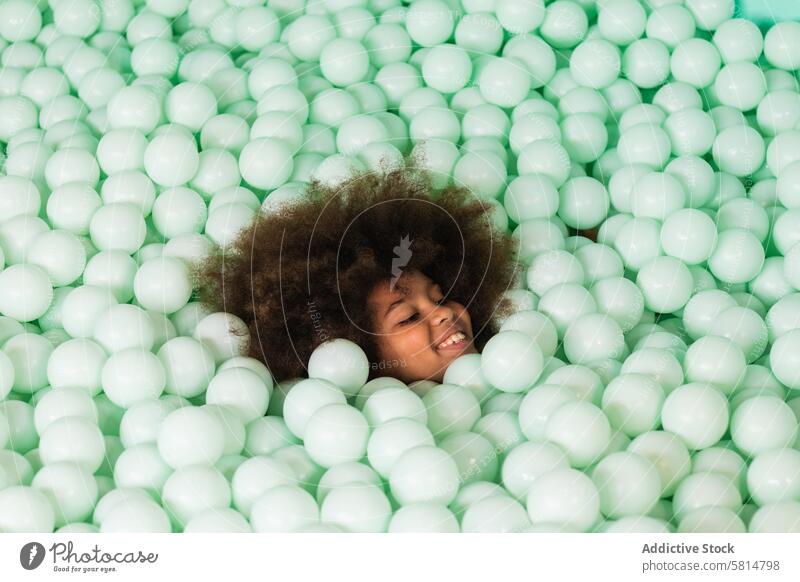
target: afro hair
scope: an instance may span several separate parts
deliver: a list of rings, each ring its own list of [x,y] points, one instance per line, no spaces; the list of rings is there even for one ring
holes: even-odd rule
[[[517,239],[492,225],[493,206],[464,187],[449,184],[436,192],[428,171],[407,159],[405,165],[381,171],[355,171],[335,186],[311,178],[301,197],[269,211],[264,209],[224,247],[217,246],[193,269],[198,299],[215,311],[224,311],[242,318],[248,328],[247,354],[266,364],[277,382],[307,375],[307,362],[313,350],[327,339],[346,338],[361,346],[370,362],[370,379],[379,376],[379,357],[371,313],[366,307],[368,295],[378,283],[387,281],[397,272],[399,249],[411,242],[399,265],[421,272],[440,284],[446,296],[464,305],[472,318],[475,347],[480,351],[497,329],[497,323],[514,308],[504,295],[519,278]]]

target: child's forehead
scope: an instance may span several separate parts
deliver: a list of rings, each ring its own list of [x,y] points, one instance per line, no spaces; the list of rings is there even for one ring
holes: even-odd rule
[[[387,290],[397,291],[399,294],[406,295],[410,294],[414,290],[423,290],[430,286],[435,286],[438,284],[426,275],[418,271],[405,272],[400,278],[393,278],[393,284],[390,280],[385,286]]]
[[[394,279],[388,279],[382,282],[377,286],[373,295],[385,300],[389,300],[397,297],[410,295],[415,290],[423,290],[430,286],[435,286],[438,284],[420,272],[413,271],[403,274],[400,278]]]

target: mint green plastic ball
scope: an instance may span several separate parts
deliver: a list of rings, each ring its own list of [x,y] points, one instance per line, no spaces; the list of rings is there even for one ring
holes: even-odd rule
[[[757,120],[763,133],[767,135],[773,135],[790,130],[795,126],[797,117],[799,113],[798,108],[800,95],[791,90],[773,90],[771,88],[757,108]]]
[[[713,220],[705,213],[696,209],[687,208],[676,211],[667,216],[661,227],[660,238],[661,245],[665,253],[680,260],[689,265],[699,264],[707,260],[714,250],[717,239],[717,230]]]
[[[423,0],[413,4],[408,10],[405,22],[406,28],[411,39],[421,46],[428,47],[440,44],[448,40],[454,31],[454,16],[447,4],[438,0]]]
[[[495,54],[503,44],[503,29],[496,17],[490,13],[473,13],[462,16],[455,27],[455,40],[457,45],[469,51],[475,51],[479,54]],[[445,18],[441,18],[444,27],[450,26]]]
[[[720,69],[721,59],[716,47],[710,42],[699,38],[692,38],[682,42],[676,46],[671,55],[671,72],[675,80],[688,84],[698,89],[706,87],[713,83]]]
[[[669,135],[672,145],[673,154],[677,156],[686,155],[702,156],[711,150],[717,135],[717,130],[712,116],[708,113],[699,109],[688,108],[670,114],[663,125]]]
[[[734,0],[686,0],[686,6],[695,18],[699,29],[711,31],[715,30],[724,22],[732,18],[735,10],[735,5]]]
[[[644,298],[646,308],[659,313],[669,313],[679,310],[689,301],[693,288],[693,280],[691,274],[685,264],[676,258],[667,256],[655,258],[643,265],[637,274],[636,283],[641,290]]]
[[[430,431],[422,422],[409,418],[397,418],[385,422],[373,429],[367,444],[367,457],[371,466],[384,478],[388,478],[391,470],[397,460],[406,450],[419,446],[434,446],[434,438]]]
[[[670,73],[670,54],[666,45],[661,41],[655,38],[637,39],[625,49],[622,56],[622,71],[627,79],[643,90],[660,86],[668,77]]]
[[[239,159],[239,168],[243,179],[253,187],[265,189],[274,189],[286,183],[290,177],[294,167],[291,151],[283,140],[268,138],[260,138],[249,142],[242,150]]]
[[[292,386],[285,398],[283,409],[285,421],[291,432],[299,438],[303,437],[305,428],[311,416],[322,407],[331,404],[346,404],[346,398],[343,392],[332,383],[322,379],[305,379]]]
[[[538,89],[546,85],[552,78],[556,70],[556,59],[555,54],[551,46],[538,36],[532,35],[516,35],[509,39],[503,47],[503,56],[520,58],[525,64],[531,76],[531,89]]]
[[[544,20],[545,12],[544,0],[498,0],[495,10],[498,20],[504,29],[514,34],[530,33],[540,26]]]
[[[206,391],[206,403],[224,405],[228,407],[240,417],[244,423],[248,423],[264,416],[267,411],[270,395],[268,385],[255,371],[240,367],[229,367],[231,368],[220,369],[208,383]]]
[[[572,466],[576,468],[584,468],[598,461],[611,440],[611,428],[608,420],[604,413],[597,407],[590,403],[581,401],[565,402],[554,410],[547,420],[545,428],[545,440],[559,446],[565,450]]]
[[[531,77],[523,61],[514,57],[500,57],[490,60],[481,70],[477,79],[481,94],[488,102],[503,107],[514,107],[523,101],[527,96],[531,88]]]
[[[608,0],[599,6],[597,23],[599,31],[604,38],[618,45],[627,45],[643,35],[646,25],[646,12],[641,3],[635,0]]]
[[[610,204],[607,190],[601,182],[588,176],[583,176],[570,179],[559,189],[560,201],[558,215],[568,226],[579,229],[586,229],[596,227],[606,218]]]
[[[731,419],[731,438],[740,451],[752,457],[770,450],[783,448],[793,445],[797,436],[798,420],[791,408],[781,399],[774,396],[757,396],[743,402],[734,412]]]
[[[360,460],[366,453],[369,434],[369,425],[363,414],[355,408],[345,404],[333,404],[320,408],[309,419],[304,432],[304,444],[310,456],[315,462],[324,467],[330,467],[340,463]]]
[[[586,163],[593,162],[602,156],[606,149],[609,139],[608,130],[599,117],[589,113],[578,113],[567,117],[563,120],[561,125],[563,144],[573,160],[580,163]]]
[[[756,277],[762,268],[765,257],[765,252],[761,243],[753,234],[746,230],[735,228],[719,233],[715,249],[708,260],[709,269],[716,278],[726,283],[743,283],[751,280]]]
[[[542,38],[555,48],[561,49],[574,47],[586,37],[588,26],[588,17],[584,9],[577,3],[570,0],[557,0],[546,7],[545,17],[539,29]]]
[[[393,514],[388,527],[388,533],[456,533],[460,531],[458,522],[450,509],[441,504],[429,503],[420,503],[403,506]]]
[[[570,468],[565,453],[556,446],[549,443],[525,442],[514,448],[507,456],[502,465],[502,484],[518,500],[524,502],[532,485],[538,477],[552,470]]]
[[[524,391],[531,387],[541,374],[543,367],[543,358],[541,350],[535,340],[529,336],[519,331],[507,331],[498,334],[489,340],[484,347],[481,357],[481,370],[485,378],[496,388],[502,391],[515,393]]]
[[[599,280],[589,289],[596,303],[598,311],[611,317],[619,326],[623,332],[628,332],[640,322],[644,309],[644,298],[637,285],[628,279],[621,277],[610,276]]]
[[[178,123],[197,133],[207,121],[217,113],[217,101],[212,91],[204,85],[195,83],[185,82],[177,85],[171,89],[167,95],[165,103],[165,112],[169,122]]]
[[[790,448],[781,448],[757,454],[752,460],[746,474],[747,484],[747,490],[759,506],[763,506],[773,503],[795,500],[800,496],[800,451]]]
[[[641,123],[621,132],[617,147],[617,152],[621,161],[628,165],[635,164],[644,164],[655,170],[661,170],[666,165],[670,155],[671,146],[668,134],[661,127],[645,123]]]
[[[339,527],[344,531],[359,533],[381,533],[387,531],[392,514],[392,508],[388,499],[380,487],[357,482],[335,488],[329,492],[320,506],[320,519],[322,523],[332,524]]]
[[[528,144],[520,152],[517,162],[517,170],[519,175],[532,174],[543,174],[553,181],[554,186],[559,187],[565,183],[569,176],[570,168],[569,156],[565,148],[561,145],[548,140],[539,140]]]
[[[770,354],[770,361],[773,372],[780,382],[788,387],[796,390],[800,388],[800,359],[796,350],[800,345],[800,330],[791,330],[777,338],[773,344]]]
[[[53,286],[45,270],[38,266],[31,264],[10,265],[0,273],[0,313],[23,322],[31,321],[43,315],[49,307],[53,297]]]
[[[767,61],[774,67],[790,71],[797,70],[800,66],[800,43],[797,39],[797,34],[800,29],[800,23],[789,21],[776,23],[767,33],[764,40],[764,55]]]
[[[612,380],[608,385],[602,395],[602,409],[607,415],[612,428],[623,431],[627,436],[634,437],[656,429],[659,423],[661,409],[664,399],[664,391],[660,384],[649,375],[638,373],[623,373]]]
[[[277,459],[265,456],[254,456],[241,463],[234,473],[231,480],[232,500],[232,505],[246,517],[250,516],[253,506],[263,493],[271,488],[283,485],[292,485],[296,483],[296,476],[290,465]]]
[[[744,62],[726,64],[720,71],[714,83],[714,88],[721,103],[745,111],[755,109],[763,98],[767,91],[767,82],[762,70],[752,63]]]
[[[769,334],[767,326],[762,318],[755,310],[744,307],[734,306],[721,312],[711,326],[711,334],[728,338],[740,347],[748,363],[753,363],[763,354],[767,346]]]
[[[651,4],[654,8],[647,18],[646,33],[647,37],[661,40],[671,49],[675,48],[679,43],[693,36],[696,29],[696,24],[692,13],[681,3],[668,2],[655,5]]]
[[[525,531],[530,525],[530,521],[523,505],[505,495],[491,495],[473,503],[467,507],[462,518],[462,531],[466,533],[500,533]]]
[[[743,176],[751,174],[761,168],[765,158],[765,150],[764,140],[758,132],[751,128],[743,126],[739,126],[726,129],[719,133],[714,141],[712,152],[715,161],[721,170],[737,176]]]
[[[616,518],[648,514],[660,497],[661,487],[661,480],[656,468],[649,460],[634,453],[621,451],[609,455],[601,460],[592,472],[592,479],[599,493],[601,510],[606,517]]]
[[[0,11],[0,36],[4,39],[10,42],[31,41],[35,39],[40,32],[42,27],[42,14],[36,5],[31,3],[20,0],[13,0],[4,3]]]
[[[351,396],[358,392],[367,380],[369,372],[369,364],[366,356],[361,348],[349,340],[341,339],[336,339],[323,343],[314,350],[309,358],[308,369],[309,377],[322,379],[332,383],[340,388],[346,396]]]
[[[426,85],[444,94],[455,93],[464,87],[472,77],[473,64],[464,48],[450,44],[442,44],[431,48],[424,58],[421,69]]]
[[[455,498],[458,490],[459,477],[457,465],[449,454],[443,450],[432,446],[420,446],[408,450],[399,457],[390,472],[389,481],[392,494],[397,501],[402,505],[420,502],[437,502],[448,504]]]
[[[43,465],[64,461],[78,462],[86,467],[89,471],[94,472],[99,468],[105,455],[105,444],[99,427],[96,422],[83,417],[67,416],[56,420],[48,425],[39,442],[39,449]]]
[[[738,305],[733,297],[725,291],[715,289],[702,291],[694,295],[687,304],[683,313],[683,320],[686,331],[693,340],[709,334],[715,320],[724,310]]]
[[[55,511],[46,493],[34,487],[22,485],[15,485],[0,490],[0,524],[5,531],[15,533],[52,532],[55,525]]]
[[[530,488],[526,502],[527,508],[532,524],[554,524],[573,528],[578,531],[588,531],[600,517],[600,500],[597,488],[589,477],[575,469],[556,469],[539,476]]]
[[[195,174],[199,165],[199,156],[196,145],[192,139],[178,132],[167,132],[157,136],[148,144],[144,157],[144,165],[149,177],[156,183],[162,186],[174,187],[187,183]]]
[[[531,441],[543,441],[545,436],[545,428],[550,415],[560,406],[565,403],[578,400],[574,390],[568,387],[554,384],[542,384],[529,391],[521,401],[518,413],[519,425],[523,434]]]
[[[224,427],[221,421],[210,412],[198,407],[183,407],[170,412],[164,420],[159,430],[157,440],[158,448],[165,462],[174,468],[186,466],[196,463],[215,463],[223,455],[224,437]]]
[[[685,479],[677,489],[673,498],[673,511],[680,520],[693,511],[702,507],[717,507],[726,508],[736,512],[740,510],[742,502],[741,495],[733,482],[728,476],[713,472],[698,472],[692,474]]]
[[[719,390],[710,384],[700,383],[688,383],[673,390],[667,397],[663,405],[661,416],[664,429],[679,436],[688,449],[695,450],[704,449],[717,443],[722,437],[728,427],[729,416],[727,400]]]
[[[325,78],[336,86],[348,86],[364,80],[369,68],[369,57],[363,45],[354,39],[338,38],[327,43],[320,53],[320,69]]]
[[[777,183],[775,184],[777,197],[786,208],[795,208],[800,206],[800,195],[796,179],[800,172],[800,163],[795,162],[785,167],[777,178]]]
[[[449,435],[440,442],[439,447],[451,455],[457,466],[462,484],[480,481],[496,481],[499,465],[498,453],[494,450],[494,445],[484,436],[468,431],[466,432],[456,432]]]
[[[722,23],[715,31],[713,35],[713,41],[725,63],[744,62],[755,62],[761,54],[764,44],[763,34],[754,22],[741,18],[736,18]]]
[[[554,215],[558,208],[558,192],[550,179],[542,175],[528,174],[515,177],[507,186],[503,199],[505,209],[511,219],[518,223],[535,218],[548,218]]]
[[[717,335],[710,335],[698,339],[688,347],[684,359],[684,369],[687,382],[710,383],[725,394],[731,394],[743,375],[747,364],[745,355],[739,345],[726,337],[721,337]]]
[[[771,141],[767,147],[767,167],[771,170],[774,175],[779,176],[785,167],[798,160],[796,150],[793,149],[800,140],[800,132],[795,130],[791,130],[776,135]]]
[[[662,488],[661,497],[670,497],[681,482],[691,471],[692,463],[688,450],[681,437],[670,432],[662,431],[651,431],[638,436],[629,444],[628,451],[635,453],[651,461],[656,468],[661,479]]]
[[[583,42],[574,49],[570,59],[570,71],[576,82],[581,85],[597,89],[602,89],[611,85],[618,77],[621,70],[621,55],[619,49],[613,44],[603,39],[591,39]]]
[[[757,510],[752,516],[748,525],[748,532],[753,533],[795,533],[800,531],[797,525],[800,520],[800,502],[792,501],[785,501],[765,505]]]
[[[583,284],[585,277],[583,268],[578,260],[572,255],[566,251],[560,250],[554,250],[541,253],[534,258],[526,273],[527,287],[540,297],[556,284],[571,283]]]
[[[604,314],[595,313],[583,315],[569,326],[564,337],[564,351],[570,362],[577,364],[584,364],[591,361],[602,360],[609,358],[620,359],[625,349],[625,344],[622,330],[614,319]]]
[[[101,377],[104,392],[114,404],[126,409],[138,402],[160,396],[164,389],[165,383],[165,373],[160,361],[153,353],[136,348],[130,348],[117,351],[108,358],[103,366]]]
[[[371,426],[376,427],[395,418],[410,418],[427,424],[427,409],[421,397],[403,384],[392,383],[388,385],[375,383],[376,390],[370,395],[360,393],[359,397],[367,396],[363,404],[362,409]]]
[[[436,439],[440,440],[449,435],[469,431],[480,417],[480,406],[477,398],[465,387],[447,384],[440,384],[423,396],[422,400],[426,407],[427,415],[427,426]]]

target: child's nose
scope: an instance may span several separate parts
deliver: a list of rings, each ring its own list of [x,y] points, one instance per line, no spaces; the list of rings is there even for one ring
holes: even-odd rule
[[[446,305],[439,305],[435,303],[433,304],[434,308],[432,319],[433,323],[437,325],[439,324],[451,322],[455,319],[455,311],[450,307]]]

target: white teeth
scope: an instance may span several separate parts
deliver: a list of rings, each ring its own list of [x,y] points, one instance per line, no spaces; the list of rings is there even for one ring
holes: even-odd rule
[[[449,337],[449,338],[438,345],[437,349],[440,349],[461,341],[467,337],[461,332],[456,332]]]

